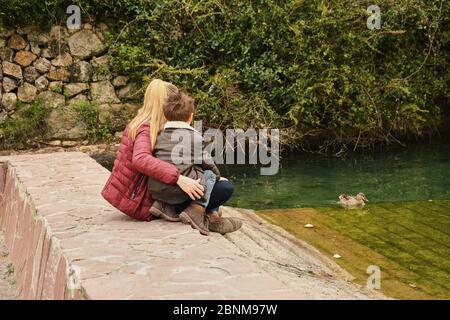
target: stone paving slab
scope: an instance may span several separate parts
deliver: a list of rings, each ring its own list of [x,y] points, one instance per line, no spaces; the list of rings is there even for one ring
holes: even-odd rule
[[[108,171],[85,154],[77,152],[0,157],[0,227],[5,233],[5,242],[10,252],[21,297],[27,299],[253,299],[299,299],[307,297],[303,292],[293,289],[261,268],[245,256],[227,239],[217,234],[205,238],[189,227],[180,223],[170,223],[163,221],[141,222],[130,219],[112,207],[101,197],[100,192],[109,175]]]

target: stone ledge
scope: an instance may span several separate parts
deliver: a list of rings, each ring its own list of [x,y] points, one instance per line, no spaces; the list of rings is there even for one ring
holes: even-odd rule
[[[338,266],[323,258],[317,250],[294,238],[282,230],[267,223],[248,210],[224,208],[224,215],[236,216],[245,221],[241,231],[225,236],[214,234],[206,238],[186,225],[162,221],[142,222],[132,220],[112,207],[101,197],[100,192],[109,175],[108,171],[87,155],[80,152],[59,152],[46,154],[28,154],[0,157],[0,229],[5,233],[5,241],[13,263],[20,296],[25,299],[353,299],[384,298],[347,282]]]
[[[5,242],[10,252],[21,297],[27,299],[250,299],[296,299],[306,297],[303,293],[290,288],[246,258],[231,242],[219,235],[204,237],[186,225],[157,220],[149,223],[132,220],[113,208],[100,196],[100,192],[109,175],[108,171],[86,155],[78,152],[66,152],[49,154],[23,155],[0,158],[0,202],[0,225],[5,234]]]

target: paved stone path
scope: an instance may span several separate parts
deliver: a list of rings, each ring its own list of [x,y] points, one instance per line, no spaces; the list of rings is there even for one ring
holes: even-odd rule
[[[5,240],[18,273],[18,286],[22,297],[38,299],[82,298],[91,299],[259,299],[350,298],[368,298],[373,297],[339,278],[337,269],[319,258],[317,252],[309,256],[308,248],[299,246],[291,239],[287,243],[279,232],[276,241],[271,244],[275,234],[271,227],[253,219],[244,216],[247,225],[240,231],[226,237],[216,234],[206,237],[186,225],[162,221],[142,222],[132,220],[112,207],[100,196],[100,192],[109,175],[108,171],[86,155],[78,152],[59,153],[0,157],[0,162],[8,161],[7,171],[3,178],[4,186],[3,197],[8,203],[0,208],[0,225],[5,232]],[[299,266],[291,268],[294,272],[285,272],[293,262]],[[229,209],[224,214],[243,215]],[[284,248],[279,255],[269,251]],[[2,190],[2,178],[0,173],[0,194]],[[293,251],[294,259],[287,253]]]

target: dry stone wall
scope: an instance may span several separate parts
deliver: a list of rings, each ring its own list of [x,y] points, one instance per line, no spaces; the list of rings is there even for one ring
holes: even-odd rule
[[[112,134],[122,130],[129,118],[133,116],[139,106],[134,104],[123,103],[129,96],[133,87],[127,76],[113,73],[110,68],[111,58],[107,53],[104,36],[108,28],[105,24],[94,25],[87,23],[77,30],[69,30],[64,26],[53,26],[50,31],[44,32],[34,27],[30,27],[11,29],[0,29],[0,123],[14,115],[18,102],[28,104],[37,99],[41,101],[46,108],[50,109],[48,125],[51,130],[51,139],[55,145],[65,140],[79,140],[85,138],[86,134],[84,126],[79,120],[73,107],[83,102],[96,102],[100,111],[99,122],[108,122]]]

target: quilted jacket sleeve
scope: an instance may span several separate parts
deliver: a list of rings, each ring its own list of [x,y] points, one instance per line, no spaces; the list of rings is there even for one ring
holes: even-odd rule
[[[148,125],[142,125],[137,132],[133,148],[132,163],[133,167],[142,174],[164,183],[173,185],[176,184],[180,174],[177,168],[171,164],[158,159],[153,156],[150,144],[150,131]]]

